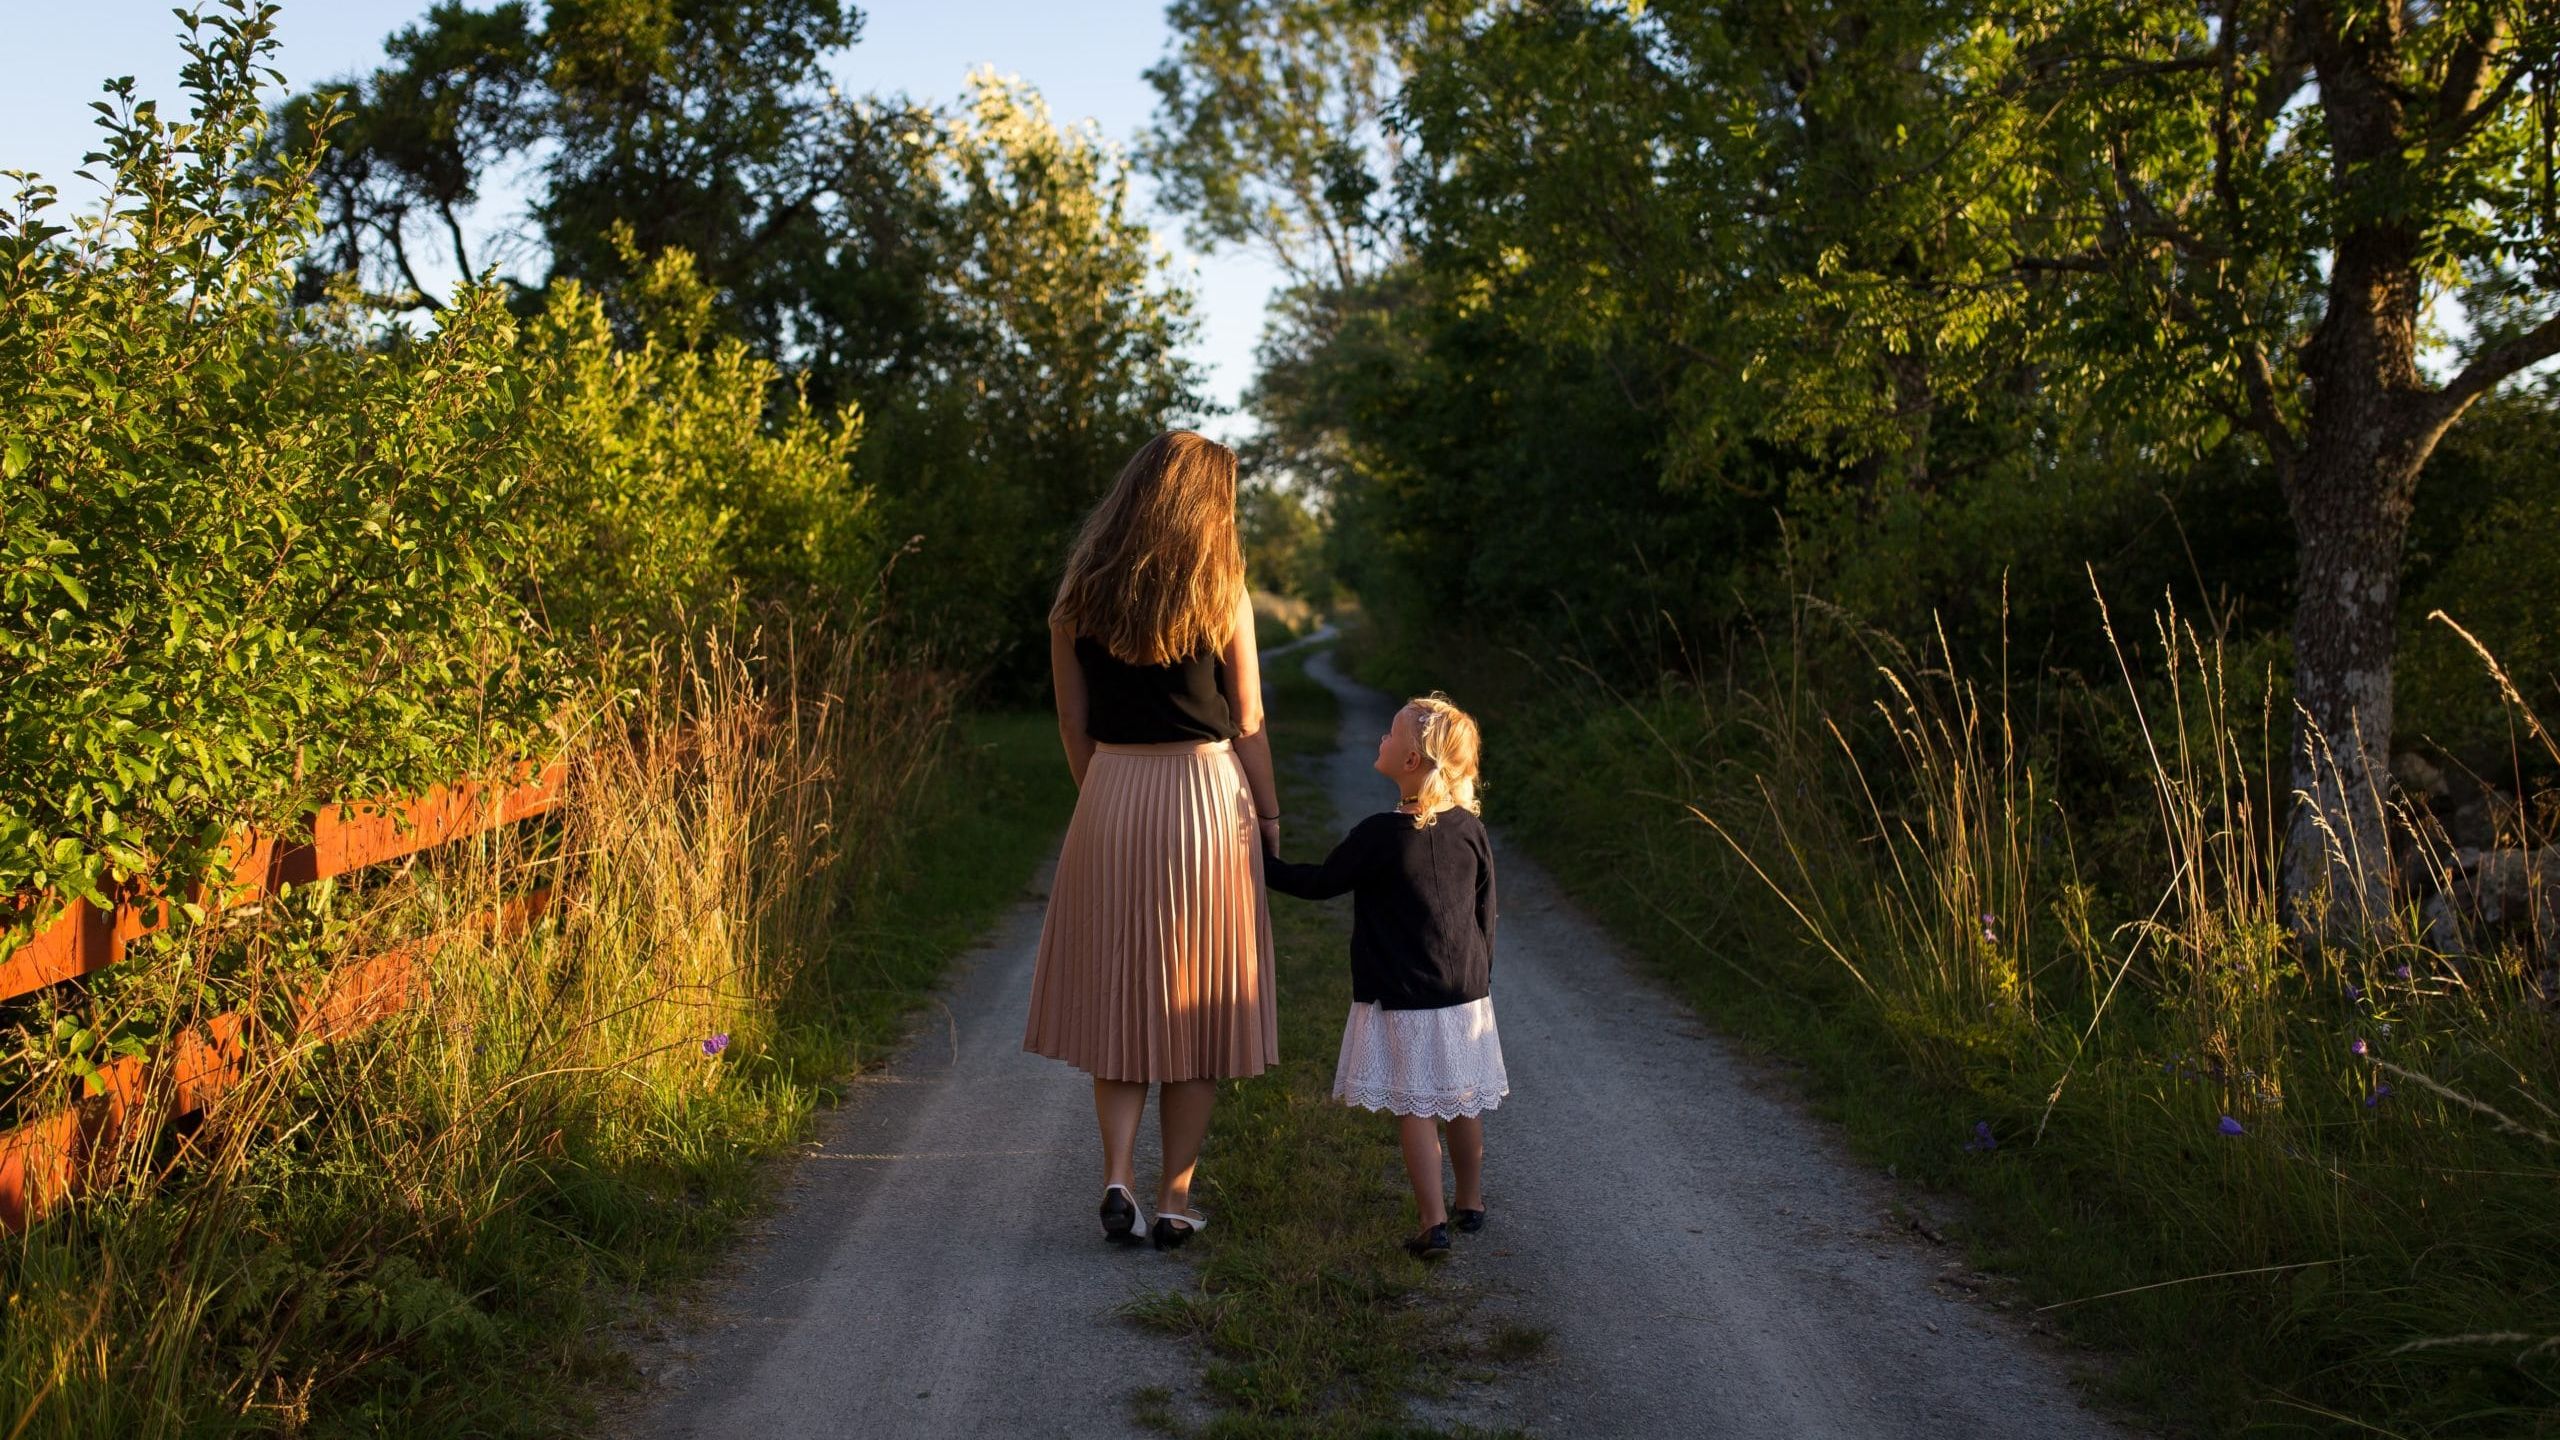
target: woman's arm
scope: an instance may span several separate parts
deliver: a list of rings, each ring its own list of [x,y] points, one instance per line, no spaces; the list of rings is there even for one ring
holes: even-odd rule
[[[1234,625],[1224,656],[1231,718],[1239,731],[1235,746],[1260,818],[1266,857],[1276,853],[1280,813],[1262,699],[1258,649],[1248,589],[1239,588]]]
[[[1061,739],[1074,781],[1080,790],[1095,749],[1089,733],[1089,700],[1083,673],[1075,652],[1073,634],[1052,625],[1050,650],[1054,699]]]

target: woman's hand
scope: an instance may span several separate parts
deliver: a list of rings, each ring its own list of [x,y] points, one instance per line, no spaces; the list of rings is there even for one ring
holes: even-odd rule
[[[1277,815],[1262,818],[1258,821],[1264,854],[1268,856],[1277,856],[1280,821]]]

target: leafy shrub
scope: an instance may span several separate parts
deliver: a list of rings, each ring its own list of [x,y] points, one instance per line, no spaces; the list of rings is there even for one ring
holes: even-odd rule
[[[14,213],[0,227],[0,385],[0,665],[12,674],[0,706],[0,892],[48,888],[97,900],[113,881],[163,865],[185,875],[205,860],[225,826],[286,816],[316,795],[400,789],[448,776],[508,742],[537,708],[543,674],[521,651],[521,614],[502,577],[522,555],[525,484],[510,458],[514,324],[493,294],[466,290],[432,336],[364,345],[326,316],[288,308],[291,263],[311,218],[306,156],[275,182],[241,186],[265,124],[253,77],[268,39],[266,22],[218,15],[190,31],[186,80],[197,101],[191,123],[170,123],[120,81],[102,120],[111,185],[97,213],[57,225],[51,190],[22,175]]]
[[[540,504],[529,523],[534,542],[528,552],[541,610],[556,631],[611,650],[652,633],[677,609],[718,599],[736,585],[754,597],[812,613],[857,609],[876,569],[877,541],[867,495],[853,481],[852,458],[861,427],[854,413],[825,418],[795,388],[778,407],[769,403],[780,373],[737,338],[713,332],[712,296],[683,251],[646,259],[626,250],[639,278],[625,299],[635,302],[637,339],[619,348],[601,295],[571,281],[556,287],[527,334],[524,461]]]
[[[2413,528],[2412,562],[2404,607],[2400,675],[2403,732],[2431,739],[2492,779],[2505,779],[2517,756],[2506,710],[2470,646],[2426,616],[2440,608],[2476,635],[2500,660],[2531,703],[2549,710],[2560,697],[2560,595],[2547,578],[2560,573],[2560,488],[2550,481],[2554,453],[2560,453],[2560,385],[2548,384],[2485,400],[2465,427],[2452,432],[2437,462],[2436,483],[2422,491]]]
[[[272,18],[237,8],[188,23],[193,120],[173,124],[121,83],[103,118],[109,189],[97,212],[60,224],[54,189],[24,175],[0,240],[0,479],[0,660],[13,676],[0,701],[0,891],[101,898],[116,884],[147,873],[183,883],[212,864],[230,827],[285,825],[317,800],[415,790],[534,747],[550,700],[578,672],[641,644],[687,607],[737,593],[817,612],[858,609],[878,568],[877,534],[850,465],[859,427],[790,395],[774,406],[777,367],[711,331],[711,297],[681,251],[644,259],[629,244],[628,341],[594,293],[566,284],[521,324],[493,289],[465,287],[424,335],[369,323],[349,305],[296,306],[296,265],[313,236],[312,176],[328,126],[299,154],[273,155],[258,89]]]

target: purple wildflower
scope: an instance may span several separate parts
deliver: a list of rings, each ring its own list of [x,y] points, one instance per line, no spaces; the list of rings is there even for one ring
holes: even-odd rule
[[[2368,1042],[2362,1038],[2354,1039],[2349,1047],[2352,1054],[2359,1057],[2368,1056],[2370,1048]]]
[[[1997,1142],[1987,1121],[1977,1121],[1972,1139],[1965,1144],[1964,1149],[1970,1152],[1989,1152],[1997,1149]]]
[[[2364,997],[2364,992],[2362,988],[2352,983],[2348,983],[2345,987],[2346,993],[2351,1003],[2360,1003]]]
[[[705,1038],[701,1043],[702,1052],[708,1057],[718,1057],[727,1047],[731,1038],[727,1033],[723,1032]]]
[[[2377,1082],[2373,1090],[2363,1101],[2365,1108],[2374,1108],[2383,1099],[2394,1093],[2388,1082]]]
[[[2239,1136],[2245,1133],[2245,1127],[2232,1116],[2226,1114],[2219,1117],[2218,1126],[2220,1133],[2226,1136]]]
[[[2405,962],[2394,967],[2393,973],[2396,978],[2407,980],[2412,977],[2411,967]]]

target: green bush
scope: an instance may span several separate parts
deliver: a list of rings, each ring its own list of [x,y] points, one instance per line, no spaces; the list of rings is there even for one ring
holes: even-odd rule
[[[818,613],[859,609],[881,565],[876,529],[851,469],[858,426],[777,391],[778,368],[711,330],[711,299],[683,253],[625,257],[636,273],[619,333],[596,294],[565,284],[521,323],[494,290],[465,287],[424,335],[370,321],[352,306],[295,304],[296,264],[313,237],[312,175],[328,126],[298,155],[272,155],[258,89],[272,19],[240,9],[189,23],[191,122],[171,123],[121,82],[103,120],[108,194],[96,211],[60,224],[54,190],[24,174],[0,238],[0,596],[0,891],[90,898],[139,875],[183,882],[206,870],[230,827],[284,825],[318,800],[415,790],[543,745],[538,727],[564,682],[643,643],[687,608],[738,594]]]
[[[2560,385],[2548,384],[2484,400],[2468,423],[2448,436],[2431,484],[2420,494],[2403,615],[2404,640],[2399,673],[2402,733],[2431,740],[2492,780],[2507,781],[2516,757],[2507,712],[2477,654],[2451,630],[2426,618],[2440,609],[2473,633],[2499,660],[2530,703],[2547,712],[2560,706],[2560,592],[2548,578],[2560,574],[2560,488],[2551,478],[2555,455],[2560,455]]]
[[[619,348],[601,296],[572,281],[557,286],[526,336],[523,460],[536,500],[527,555],[539,608],[554,632],[614,650],[663,628],[678,609],[717,601],[735,588],[806,614],[858,610],[877,574],[879,549],[868,494],[855,483],[852,457],[862,429],[855,414],[822,417],[796,387],[772,404],[780,373],[738,339],[713,332],[712,296],[682,251],[645,260],[633,253],[636,339]]]
[[[402,789],[447,776],[507,744],[536,712],[544,678],[506,578],[523,556],[527,496],[509,420],[521,392],[511,364],[516,328],[495,295],[467,290],[432,336],[363,343],[332,316],[289,308],[290,268],[311,220],[306,157],[271,183],[244,184],[264,123],[253,76],[269,40],[264,22],[215,16],[187,42],[194,120],[172,124],[122,82],[102,123],[111,185],[100,209],[68,226],[53,222],[52,192],[25,175],[0,245],[0,475],[7,499],[0,523],[0,772],[0,892],[48,888],[97,900],[115,880],[161,867],[191,873],[230,824],[277,820],[317,795]]]

